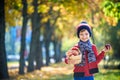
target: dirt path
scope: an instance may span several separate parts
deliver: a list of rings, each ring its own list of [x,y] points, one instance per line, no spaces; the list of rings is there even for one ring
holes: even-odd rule
[[[18,72],[18,65],[16,65],[12,67],[10,65],[9,70],[9,72],[11,79],[16,79],[17,80],[24,79],[22,80],[27,79],[43,79],[41,80],[46,79],[48,79],[53,76],[57,77],[58,76],[69,75],[73,73],[72,68],[73,70],[73,66],[72,65],[68,65],[64,63],[60,63],[58,64],[53,64],[49,66],[45,66],[40,69],[42,70],[36,70],[30,73],[26,73],[25,75],[19,75]],[[25,68],[25,72],[28,72],[26,70]]]

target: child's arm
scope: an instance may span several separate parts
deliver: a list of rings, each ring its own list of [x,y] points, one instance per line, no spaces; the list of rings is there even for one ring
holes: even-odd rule
[[[96,57],[97,63],[99,63],[104,57],[104,53],[106,52],[103,51],[99,53],[101,54],[98,54],[98,51],[96,46],[94,44],[92,47]]]
[[[66,52],[65,63],[68,64],[69,64],[70,60],[69,62],[69,58],[72,54],[72,52],[73,51],[69,50]]]
[[[92,46],[92,47],[96,57],[97,61],[98,64],[104,57],[105,56],[105,52],[108,52],[110,50],[110,46],[107,50],[106,46],[98,55],[98,51],[95,45]]]
[[[65,61],[65,63],[68,64],[68,58],[66,56]]]

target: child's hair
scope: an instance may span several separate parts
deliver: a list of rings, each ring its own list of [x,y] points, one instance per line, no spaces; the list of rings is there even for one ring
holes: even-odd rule
[[[79,32],[83,32],[87,29],[83,29]]]

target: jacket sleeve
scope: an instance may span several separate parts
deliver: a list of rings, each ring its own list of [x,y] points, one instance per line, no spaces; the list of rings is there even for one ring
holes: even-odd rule
[[[101,51],[98,55],[98,51],[96,46],[94,45],[93,44],[92,48],[95,54],[97,61],[98,64],[104,57],[105,55],[105,53],[104,51]]]
[[[68,59],[69,58],[65,57],[65,63],[68,64]]]

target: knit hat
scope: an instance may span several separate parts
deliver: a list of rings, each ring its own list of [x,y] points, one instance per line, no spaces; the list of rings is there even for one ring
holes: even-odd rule
[[[83,21],[78,25],[77,30],[77,36],[79,39],[79,34],[82,29],[85,29],[89,32],[90,36],[92,35],[91,28],[87,23],[86,21]]]

